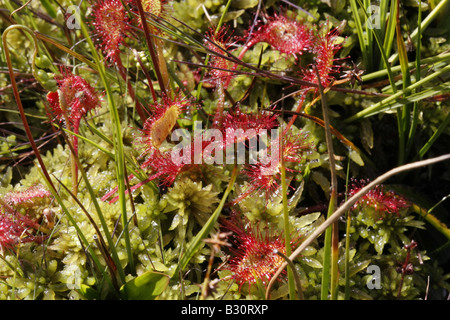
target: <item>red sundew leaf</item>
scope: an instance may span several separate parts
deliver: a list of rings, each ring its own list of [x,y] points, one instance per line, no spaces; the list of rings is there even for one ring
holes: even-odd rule
[[[372,208],[378,213],[382,215],[387,213],[388,214],[399,214],[400,209],[409,207],[410,205],[406,199],[392,191],[385,191],[383,185],[379,185],[371,190],[354,204],[353,209],[368,207]],[[368,180],[360,180],[352,179],[350,185],[348,193],[349,198],[355,194],[369,182]]]
[[[47,98],[51,111],[50,119],[55,119],[62,122],[67,122],[66,126],[75,133],[79,134],[79,128],[82,117],[95,108],[100,106],[100,100],[95,90],[85,79],[78,75],[74,75],[70,70],[64,69],[61,76],[57,81],[59,91],[47,93]],[[78,137],[74,136],[73,139],[73,147],[76,153],[78,153]]]
[[[53,110],[57,110],[55,109],[60,108],[59,104],[60,104],[59,100],[59,96],[58,92],[48,92],[47,97],[48,102],[49,102],[50,106]]]
[[[171,132],[175,125],[180,114],[195,106],[190,99],[184,97],[180,94],[176,94],[174,98],[163,97],[161,102],[159,102],[151,106],[154,114],[146,120],[141,131],[141,136],[136,139],[137,142],[146,146],[146,150],[143,155],[147,154],[151,154],[153,150],[158,149]]]
[[[115,62],[119,57],[120,52],[119,47],[123,43],[124,37],[131,28],[129,26],[129,19],[121,0],[100,0],[95,3],[92,13],[93,19],[92,24],[95,29],[96,43],[106,56],[106,59]]]
[[[161,152],[158,150],[153,153],[154,154],[145,161],[143,167],[149,168],[154,172],[153,176],[149,177],[149,180],[160,179],[162,185],[167,186],[171,186],[175,180],[186,164],[182,163],[177,164],[172,160],[172,156],[171,152]]]
[[[245,164],[242,171],[242,174],[247,177],[249,188],[235,199],[232,203],[236,203],[255,192],[263,192],[265,195],[267,200],[278,190],[281,184],[281,162],[301,163],[304,159],[304,155],[314,149],[314,145],[306,141],[307,137],[305,133],[301,132],[301,134],[293,134],[290,130],[282,136],[281,144],[270,145],[270,149],[268,153],[268,158],[264,160],[265,162],[258,161],[254,164]],[[293,173],[295,170],[285,167],[286,170]]]
[[[19,213],[15,208],[25,208],[43,199],[50,198],[50,192],[41,185],[34,185],[23,191],[10,191],[4,196],[0,204],[0,247],[14,250],[18,244],[22,243],[31,242],[41,243],[47,236],[38,236],[34,235],[34,231],[38,230],[40,227],[39,223],[34,219],[25,214]]]
[[[255,164],[249,164],[245,166],[242,172],[247,178],[250,186],[248,190],[242,194],[236,199],[232,202],[236,203],[245,197],[255,192],[261,192],[265,193],[267,199],[279,188],[281,179],[281,173],[277,170],[272,169],[268,166],[261,163]],[[267,174],[268,170],[273,170],[273,174]]]
[[[225,130],[230,129],[236,130],[241,129],[246,130],[250,129],[254,129],[258,134],[262,130],[270,130],[278,126],[277,115],[271,114],[267,112],[249,113],[245,113],[241,111],[239,106],[228,112],[224,118],[223,126]]]
[[[134,13],[135,17],[132,22],[138,25],[138,26],[142,26],[140,17],[139,12],[137,8],[137,1],[141,1],[142,7],[145,13],[147,13],[154,18],[167,18],[171,14],[170,10],[170,6],[168,4],[168,0],[126,0],[130,6],[130,11]],[[160,33],[160,31],[152,26],[150,26],[152,32]]]
[[[25,190],[21,191],[13,191],[6,193],[3,199],[5,202],[14,207],[23,206],[27,206],[32,205],[38,201],[42,199],[47,199],[51,197],[51,193],[44,186],[40,184],[35,184]]]
[[[9,214],[2,213],[0,216],[0,247],[7,249],[14,249],[19,243],[28,242],[32,242],[38,240],[39,238],[32,235],[31,231],[36,225],[36,223],[27,217],[17,213]]]
[[[224,268],[232,272],[232,277],[238,284],[240,290],[245,283],[250,287],[260,281],[266,286],[283,261],[285,260],[275,252],[285,253],[285,238],[282,231],[267,227],[263,227],[261,223],[250,223],[246,217],[242,218],[234,211],[229,219],[220,221],[223,227],[233,232],[232,241],[233,247],[229,248],[231,256]],[[292,237],[291,245],[296,246],[300,236]]]
[[[151,154],[149,154],[146,160],[142,163],[141,168],[148,170],[152,173],[148,178],[131,187],[131,191],[136,190],[150,181],[158,180],[160,186],[168,187],[172,186],[177,178],[182,174],[191,174],[196,177],[201,171],[202,162],[198,164],[193,163],[195,157],[199,156],[202,161],[204,151],[211,142],[207,141],[202,141],[200,144],[201,149],[197,155],[195,154],[197,151],[194,146],[194,141],[189,149],[190,155],[189,159],[192,161],[183,161],[175,162],[173,159],[174,155],[173,150],[162,152],[157,149],[152,149]],[[105,201],[118,191],[118,186],[100,198]],[[120,198],[117,196],[108,202],[113,203],[117,201]],[[129,175],[128,180],[132,179],[135,175]]]
[[[266,112],[250,113],[243,113],[238,106],[225,114],[221,128],[224,139],[224,149],[235,143],[243,143],[247,140],[255,138],[263,133],[270,134],[271,130],[276,128],[279,124],[277,119],[277,115]]]
[[[59,121],[66,121],[66,116],[76,134],[78,133],[79,125],[82,117],[88,112],[99,106],[100,106],[100,100],[95,90],[85,79],[78,75],[74,75],[69,69],[64,69],[60,77],[57,81],[59,90],[56,92],[49,92],[46,96],[53,114]]]
[[[322,86],[326,87],[335,80],[333,74],[338,72],[341,68],[334,62],[339,59],[334,58],[335,54],[341,49],[342,45],[338,41],[339,32],[338,29],[334,29],[323,35],[318,35],[316,42],[311,52],[315,55],[315,64],[318,70]],[[317,83],[317,76],[313,68],[303,70],[303,80],[314,83]],[[326,30],[328,27],[328,23],[322,28]]]
[[[234,74],[233,71],[235,67],[233,62],[229,60],[222,57],[227,55],[233,43],[229,40],[232,38],[226,35],[228,29],[226,26],[222,26],[217,32],[212,28],[207,32],[205,43],[208,49],[212,52],[210,61],[209,62],[210,68],[208,73],[210,77],[212,82],[216,83],[222,83],[225,89],[227,88]]]
[[[266,42],[270,44],[272,48],[286,54],[290,55],[301,54],[312,49],[314,42],[314,34],[310,28],[298,21],[289,18],[283,15],[276,15],[273,17],[269,17],[267,24],[261,26],[258,30],[254,32],[251,39],[248,44],[249,47],[259,42]]]

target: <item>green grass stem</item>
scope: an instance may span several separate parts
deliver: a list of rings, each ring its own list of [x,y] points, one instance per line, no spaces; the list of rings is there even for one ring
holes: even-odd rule
[[[130,239],[127,224],[128,218],[125,194],[125,172],[124,149],[122,135],[122,128],[120,119],[110,87],[105,74],[105,66],[101,61],[84,22],[79,15],[79,13],[76,13],[80,22],[81,31],[89,45],[95,62],[98,68],[99,75],[103,84],[104,85],[113,126],[115,158],[118,187],[119,200],[121,211],[121,219],[124,230],[124,236],[128,258],[128,262],[131,274],[135,274],[134,258],[131,249]],[[116,262],[119,261],[117,254],[112,243],[112,239],[107,239]],[[118,268],[119,274],[123,283],[125,283],[125,273],[121,265],[119,263]]]

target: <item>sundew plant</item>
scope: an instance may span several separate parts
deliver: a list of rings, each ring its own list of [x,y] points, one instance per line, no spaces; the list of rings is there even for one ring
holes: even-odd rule
[[[0,300],[120,299],[201,300],[388,300],[447,299],[450,295],[449,220],[450,172],[450,44],[449,1],[350,0],[346,1],[170,0],[28,0],[1,0],[0,14],[2,42],[0,54]]]

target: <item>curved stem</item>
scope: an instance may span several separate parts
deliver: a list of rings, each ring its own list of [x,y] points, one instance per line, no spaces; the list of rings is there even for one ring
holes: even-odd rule
[[[48,172],[33,138],[23,107],[15,79],[10,57],[8,45],[6,39],[8,32],[15,29],[20,29],[27,32],[32,35],[34,46],[32,69],[34,74],[35,69],[34,60],[37,54],[37,40],[33,31],[25,26],[19,25],[12,25],[5,29],[2,36],[2,42],[4,50],[14,96],[18,107],[21,119],[28,139],[41,168],[41,172],[45,179],[48,187],[52,189],[51,191],[57,200],[61,207],[76,230],[78,235],[83,243],[86,245],[90,242],[85,237],[76,222],[70,214],[59,196],[56,188]],[[97,266],[101,269],[101,265],[94,252],[89,248],[92,259],[95,261]],[[111,280],[107,277],[108,281]]]
[[[304,300],[304,298],[301,283],[300,278],[296,270],[295,271],[295,266],[293,262],[286,255],[281,252],[277,250],[275,250],[275,253],[282,257],[290,267],[293,271],[294,281],[295,279],[295,284],[297,288],[298,299],[300,300]]]
[[[353,205],[357,201],[377,185],[382,183],[386,180],[393,176],[403,172],[434,164],[443,161],[450,160],[450,154],[446,154],[441,156],[421,161],[411,163],[397,167],[383,174],[361,189],[343,204],[308,237],[289,257],[290,261],[298,257],[300,253],[318,237],[343,214],[349,210]],[[266,290],[266,297],[268,297],[271,289],[277,279],[282,272],[288,265],[288,263],[283,263],[279,268],[270,281]]]
[[[2,43],[4,50],[5,56],[14,96],[18,107],[22,123],[28,139],[38,162],[45,177],[49,184],[52,188],[55,193],[56,189],[54,185],[43,161],[32,134],[24,110],[15,78],[10,55],[9,51],[9,47],[6,39],[8,34],[12,30],[19,29],[26,32],[30,34],[33,41],[34,49],[32,57],[32,72],[34,77],[37,78],[35,65],[35,61],[37,54],[38,47],[37,43],[37,39],[34,32],[27,27],[20,25],[12,25],[5,29],[2,35]]]

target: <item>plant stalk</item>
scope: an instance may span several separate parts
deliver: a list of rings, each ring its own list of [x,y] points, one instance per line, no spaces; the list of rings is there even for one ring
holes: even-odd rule
[[[283,159],[283,152],[284,146],[282,137],[280,137],[281,153],[280,157],[281,167],[282,194],[283,213],[284,229],[285,245],[286,255],[290,256],[292,252],[291,243],[290,230],[289,215],[287,195],[286,171]],[[289,295],[291,300],[294,300],[296,296],[295,291],[295,287],[294,278],[295,268],[292,263],[288,269],[288,281]]]
[[[119,199],[121,211],[121,220],[124,231],[124,236],[128,258],[128,266],[129,264],[131,274],[135,274],[135,267],[133,255],[131,250],[131,246],[128,227],[127,224],[128,223],[126,202],[125,195],[125,172],[124,149],[122,135],[122,128],[119,116],[111,90],[106,78],[104,67],[101,61],[84,22],[79,15],[77,20],[80,22],[81,30],[87,41],[91,50],[96,65],[98,69],[99,75],[105,88],[108,104],[112,118],[113,130],[115,137],[114,141],[115,157],[119,194]],[[125,274],[123,269],[119,263],[118,268],[119,274],[123,283],[125,283]],[[110,249],[114,255],[115,251],[110,242]],[[108,236],[108,241],[112,241]],[[117,256],[115,260],[119,260]]]
[[[338,272],[338,264],[337,266],[339,252],[338,225],[337,221],[326,231],[325,236],[324,252],[322,277],[321,298],[323,300],[327,300],[328,298],[330,275],[331,271],[331,286],[330,291],[331,295],[331,299],[335,299],[337,294]],[[330,123],[326,98],[324,94],[318,69],[315,66],[316,77],[317,75],[318,87],[322,104],[322,110],[324,121],[324,126],[329,160],[331,179],[331,185],[329,205],[327,214],[328,218],[332,215],[335,210],[337,203],[337,187],[336,165],[334,155],[334,151],[330,126]]]
[[[35,155],[40,165],[40,168],[45,178],[55,193],[57,189],[56,189],[48,172],[37,147],[26,117],[15,78],[11,60],[9,51],[9,47],[6,39],[8,34],[11,30],[20,29],[29,33],[32,37],[34,48],[32,56],[32,71],[35,78],[37,78],[34,62],[37,54],[37,39],[33,31],[26,26],[18,25],[12,25],[5,29],[2,35],[2,42],[9,74],[13,91],[14,96],[19,110],[20,116],[22,122],[28,139]]]
[[[438,157],[406,164],[392,169],[381,175],[361,189],[344,203],[307,238],[289,257],[290,261],[297,258],[303,250],[319,237],[324,231],[334,223],[358,201],[362,197],[375,187],[393,176],[404,172],[431,165],[440,162],[450,160],[450,154],[445,154]],[[266,290],[266,297],[268,297],[271,289],[275,282],[282,272],[288,265],[285,261],[278,269],[270,281]]]

